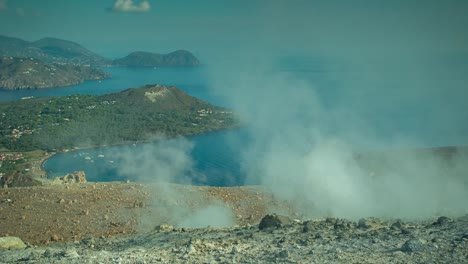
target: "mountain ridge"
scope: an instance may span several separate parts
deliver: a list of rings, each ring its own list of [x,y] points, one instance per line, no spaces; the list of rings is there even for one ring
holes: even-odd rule
[[[84,47],[80,44],[75,42],[51,37],[47,37],[34,41],[28,41],[18,38],[0,35],[0,56],[5,56],[23,58],[32,58],[40,60],[46,63],[72,64],[79,65],[102,66],[117,66],[140,67],[191,67],[200,65],[200,61],[189,51],[181,49],[165,54],[142,51],[135,51],[122,58],[114,59],[106,58]]]
[[[65,64],[51,64],[45,63],[37,59],[31,58],[0,57],[0,89],[8,90],[27,89],[49,88],[73,85],[81,83],[87,80],[98,80],[112,77],[110,74],[100,69],[96,69],[85,66]]]
[[[82,65],[104,65],[109,64],[111,60],[103,57],[85,48],[79,44],[71,41],[54,38],[43,38],[39,40],[30,42],[17,38],[0,35],[0,55],[13,57],[26,58],[32,58],[40,60],[46,63],[62,63]]]
[[[117,66],[140,67],[192,67],[200,65],[200,61],[191,53],[185,50],[176,50],[176,51],[165,54],[154,53],[141,51],[135,51],[124,57],[113,61],[113,65]]]

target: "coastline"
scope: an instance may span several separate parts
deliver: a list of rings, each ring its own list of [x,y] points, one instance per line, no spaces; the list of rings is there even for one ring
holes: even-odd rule
[[[46,152],[48,155],[39,160],[40,164],[40,170],[43,175],[34,175],[34,177],[42,181],[43,179],[50,180],[54,180],[48,177],[47,172],[44,168],[44,165],[47,160],[58,154],[60,154],[77,151],[84,150],[89,150],[103,148],[118,146],[122,146],[134,144],[147,143],[152,143],[157,142],[163,140],[167,140],[174,139],[180,137],[188,138],[194,136],[203,135],[225,131],[230,131],[242,128],[245,126],[239,125],[225,128],[215,129],[203,132],[197,133],[190,133],[185,135],[167,136],[162,136],[162,138],[155,138],[146,140],[136,141],[130,141],[118,143],[101,145],[97,145],[81,147],[75,147],[72,149],[59,150],[51,152]]]

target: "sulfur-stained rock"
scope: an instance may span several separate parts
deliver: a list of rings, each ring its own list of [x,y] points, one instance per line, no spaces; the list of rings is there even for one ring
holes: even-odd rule
[[[75,171],[75,172],[67,174],[64,176],[55,178],[54,181],[54,183],[59,184],[67,184],[82,183],[86,183],[87,181],[84,171]]]
[[[6,236],[8,237],[0,237],[0,249],[22,249],[26,247],[25,243],[20,239],[21,238],[10,236]]]

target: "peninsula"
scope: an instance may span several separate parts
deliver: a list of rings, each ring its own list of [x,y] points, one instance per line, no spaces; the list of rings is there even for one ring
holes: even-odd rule
[[[34,58],[42,61],[46,63],[75,64],[73,65],[85,65],[102,66],[110,64],[111,60],[103,57],[85,48],[79,44],[71,41],[54,38],[45,38],[31,42],[16,38],[0,35],[0,56],[8,56],[22,58]]]
[[[156,84],[127,90],[117,93],[102,95],[74,95],[61,97],[39,98],[10,102],[0,104],[0,154],[5,154],[3,165],[0,170],[4,177],[12,179],[28,175],[34,176],[32,164],[36,163],[46,153],[62,151],[69,149],[121,144],[154,140],[154,135],[162,135],[167,137],[184,136],[235,127],[238,122],[231,111],[208,103],[189,95],[175,87],[168,87]],[[28,156],[24,153],[34,153]],[[13,186],[10,181],[7,186]]]
[[[31,58],[0,57],[0,89],[10,90],[23,89],[32,89],[58,87],[73,85],[81,83],[87,80],[98,80],[112,77],[110,74],[100,69],[95,69],[87,66],[83,66],[67,64],[51,64],[45,63],[37,59]]]

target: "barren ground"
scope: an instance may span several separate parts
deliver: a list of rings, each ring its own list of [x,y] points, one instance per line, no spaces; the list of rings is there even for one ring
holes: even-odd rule
[[[33,245],[45,245],[53,243],[58,243],[79,241],[88,236],[108,238],[121,235],[148,231],[160,224],[167,223],[174,225],[171,212],[182,208],[186,211],[194,210],[206,204],[224,204],[234,212],[232,218],[237,224],[256,223],[273,207],[285,211],[291,210],[285,205],[281,205],[270,195],[256,187],[237,187],[229,188],[171,185],[171,191],[177,191],[178,197],[171,199],[167,199],[167,191],[161,186],[150,186],[141,184],[112,182],[107,183],[62,184],[23,188],[0,189],[0,236],[16,236]]]

